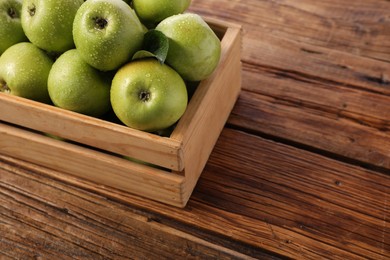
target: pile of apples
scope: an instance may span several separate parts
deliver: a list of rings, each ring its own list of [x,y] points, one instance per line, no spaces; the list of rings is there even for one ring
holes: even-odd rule
[[[0,91],[41,102],[54,105],[61,108],[96,117],[103,117],[112,111],[123,124],[136,129],[152,132],[168,128],[178,121],[186,109],[189,97],[188,86],[205,79],[211,75],[217,66],[221,55],[221,46],[220,41],[208,24],[199,15],[187,12],[191,0],[57,0],[0,0]]]

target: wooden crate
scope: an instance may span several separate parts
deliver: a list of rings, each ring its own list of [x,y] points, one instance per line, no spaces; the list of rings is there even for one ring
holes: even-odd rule
[[[129,128],[122,125],[76,113],[22,98],[0,93],[0,153],[59,171],[64,175],[61,179],[66,181],[66,176],[76,177],[176,206],[184,208],[190,196],[238,96],[241,86],[241,64],[240,60],[241,44],[240,26],[207,18],[208,23],[221,39],[222,51],[220,63],[213,75],[200,83],[190,101],[186,111],[169,137],[163,137]],[[129,156],[160,167],[153,167],[124,159],[123,156]],[[51,138],[41,133],[47,133],[61,137],[72,141],[66,142]]]

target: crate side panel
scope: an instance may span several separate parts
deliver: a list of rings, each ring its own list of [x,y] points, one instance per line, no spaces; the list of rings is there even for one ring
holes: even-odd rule
[[[240,28],[229,28],[226,33],[222,41],[222,45],[223,51],[220,63],[214,74],[208,79],[201,83],[191,102],[193,102],[191,111],[189,111],[189,118],[182,118],[177,127],[177,131],[172,134],[171,138],[177,138],[183,141],[183,147],[185,167],[185,179],[184,192],[185,200],[189,198],[216,142],[238,97],[241,87],[241,39]]]
[[[140,131],[124,126],[69,111],[23,98],[0,93],[0,104],[4,113],[0,113],[0,120],[25,127],[55,135],[67,139],[118,154],[127,156],[152,163],[167,168],[175,170],[182,170],[184,166],[181,160],[181,144],[177,141]]]
[[[56,170],[63,173],[62,180],[66,180],[66,174],[71,175],[103,185],[113,187],[134,194],[176,206],[180,206],[184,203],[181,200],[181,188],[184,177],[173,173],[131,162],[121,158],[83,147],[50,138],[40,134],[34,133],[12,126],[0,123],[0,153],[9,156],[14,157]]]

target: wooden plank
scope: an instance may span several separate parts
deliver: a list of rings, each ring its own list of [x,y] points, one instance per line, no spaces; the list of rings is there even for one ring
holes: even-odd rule
[[[185,165],[185,185],[183,193],[184,198],[183,201],[187,201],[191,194],[201,173],[233,107],[241,89],[241,64],[240,60],[241,50],[241,39],[240,35],[241,31],[241,27],[230,27],[226,32],[221,43],[223,52],[218,67],[211,77],[203,81],[192,98],[189,106],[186,112],[171,135],[172,139],[182,140],[183,144],[183,154]],[[213,88],[207,86],[213,82]]]
[[[94,191],[130,205],[136,205],[138,209],[151,213],[158,214],[160,223],[168,222],[180,229],[192,227],[191,231],[218,244],[218,241],[239,241],[244,248],[236,248],[247,252],[264,250],[287,257],[311,259],[327,258],[338,259],[383,259],[390,254],[390,229],[388,225],[389,211],[388,199],[390,192],[390,176],[343,163],[326,157],[234,130],[225,129],[219,139],[194,192],[185,209],[179,209],[151,201],[107,187],[84,181],[80,185],[86,189]],[[38,182],[68,193],[82,193],[82,191],[72,189],[54,181],[45,179]],[[20,190],[39,192],[28,187],[27,181],[10,180],[5,183],[15,183]],[[34,172],[51,171],[33,165],[14,162],[19,167],[26,167]],[[54,198],[40,194],[54,204]],[[11,159],[8,164],[0,164],[3,168],[13,164]],[[209,235],[200,232],[206,229]],[[93,195],[83,194],[88,197]]]
[[[49,105],[44,104],[18,97],[0,93],[0,103],[3,111],[6,112],[0,114],[0,120],[20,125],[84,144],[103,149],[112,152],[145,161],[165,167],[181,171],[184,166],[179,155],[181,146],[180,142],[156,135],[140,131],[124,126],[118,124],[72,112]]]
[[[267,223],[293,231],[305,236],[305,240],[309,237],[347,251],[357,254],[378,259],[382,255],[375,256],[375,247],[390,249],[388,242],[389,230],[386,226],[386,214],[388,214],[387,195],[390,190],[390,177],[354,167],[286,146],[243,134],[239,135],[231,131],[224,131],[222,146],[217,145],[215,150],[216,156],[210,158],[210,168],[207,168],[202,180],[207,186],[199,185],[202,201],[208,201],[208,196],[216,201],[210,204],[224,211],[239,213],[244,212],[245,216],[265,221]],[[303,246],[318,247],[313,242],[305,241]],[[281,237],[277,231],[276,236],[280,239],[287,234],[284,230]],[[294,246],[297,238],[285,238],[291,240]],[[378,234],[384,235],[379,239]],[[334,251],[329,248],[325,250]]]
[[[184,204],[182,200],[182,184],[184,181],[184,176],[179,175],[153,167],[149,167],[144,165],[132,162],[121,157],[117,157],[97,151],[69,143],[57,140],[38,134],[4,124],[0,123],[0,154],[7,155],[22,159],[60,171],[62,174],[61,179],[66,180],[68,174],[72,175],[105,185],[113,187],[170,204],[180,206]]]
[[[251,71],[249,67],[243,74],[243,84],[249,91],[242,92],[228,122],[237,127],[248,129],[252,131],[269,135],[313,148],[332,153],[337,156],[359,161],[379,167],[390,169],[390,139],[388,133],[390,129],[390,100],[389,96],[382,95],[349,88],[341,85],[319,82],[313,82],[286,77],[279,77],[275,71],[261,71],[257,70]],[[255,86],[250,82],[256,82]]]
[[[318,28],[318,20],[327,17],[340,16],[337,12],[341,12],[344,5],[348,5],[348,10],[351,14],[364,8],[370,17],[362,15],[363,19],[382,17],[389,3],[373,1],[359,1],[352,3],[342,3],[331,1],[320,3],[285,1],[281,2],[269,1],[232,2],[218,1],[196,1],[192,6],[193,10],[206,14],[212,12],[215,17],[223,17],[230,21],[240,20],[243,24],[243,51],[242,58],[244,70],[242,88],[249,91],[243,93],[234,110],[229,122],[240,128],[244,128],[307,146],[380,167],[389,168],[389,141],[387,134],[389,127],[390,63],[359,56],[355,52],[317,44],[312,41],[306,41],[298,38],[301,34],[309,33],[312,40],[321,36],[321,30],[329,33],[329,28],[324,27]],[[378,44],[383,47],[382,42],[388,42],[387,28],[380,27],[382,33],[377,35],[386,39]],[[212,7],[220,4],[226,6],[221,14]],[[297,23],[291,22],[294,15],[299,18]],[[355,38],[348,35],[348,41],[354,42]],[[351,22],[346,18],[344,28]],[[260,93],[262,95],[255,95],[248,92]],[[289,35],[283,34],[290,29]],[[332,9],[336,13],[330,15]],[[233,16],[233,12],[241,15]],[[376,26],[368,22],[368,26]],[[306,30],[310,25],[312,30]]]
[[[278,70],[281,77],[293,75],[297,78],[327,82],[331,82],[350,87],[365,90],[371,92],[390,95],[390,63],[366,58],[351,54],[329,49],[296,42],[289,39],[283,39],[275,37],[271,35],[264,36],[264,32],[260,30],[254,30],[244,34],[243,45],[243,62],[252,65]]]
[[[288,12],[303,12],[298,20],[305,21],[310,27],[312,21],[310,14],[323,11],[331,6],[350,5],[349,11],[353,12],[361,9],[363,4],[366,9],[380,17],[383,12],[378,6],[388,5],[388,3],[373,1],[358,1],[353,4],[328,1],[324,3],[316,3],[285,1],[281,2],[259,1],[255,3],[239,2],[224,3],[228,10],[241,11],[239,18],[244,23],[243,50],[243,90],[249,90],[241,95],[229,122],[234,126],[265,134],[309,147],[332,153],[339,156],[389,169],[390,141],[387,136],[390,123],[389,101],[390,89],[390,63],[359,56],[353,52],[347,53],[336,48],[330,49],[326,46],[317,46],[312,42],[297,40],[294,33],[289,37],[278,34],[279,30],[288,30],[295,28],[295,24],[285,24],[285,29],[279,28],[279,24],[270,23],[267,27],[275,33],[267,33],[267,28],[257,25],[265,19],[276,20],[290,17]],[[194,6],[195,10],[207,13],[208,7],[217,3],[198,0]],[[270,13],[276,10],[283,11],[280,15],[263,15],[250,20],[256,12],[264,14],[265,10]],[[387,29],[382,28],[383,36],[388,38]],[[299,30],[306,34],[305,26],[301,26]],[[314,38],[322,32],[312,32]],[[231,21],[235,20],[234,16],[229,15]],[[199,4],[202,8],[196,9]],[[262,94],[256,95],[249,92]]]
[[[386,134],[389,128],[389,123],[390,63],[357,56],[354,52],[347,53],[337,50],[315,46],[313,42],[297,41],[294,36],[282,38],[276,33],[269,34],[262,26],[253,27],[253,22],[264,17],[271,19],[279,19],[275,16],[260,16],[251,22],[249,18],[255,12],[268,6],[266,10],[272,13],[275,9],[296,10],[318,11],[326,5],[336,5],[328,2],[319,4],[317,9],[304,3],[294,4],[290,1],[279,3],[273,3],[274,7],[269,7],[270,2],[265,1],[261,3],[252,3],[250,9],[243,8],[247,3],[231,3],[229,10],[245,10],[239,19],[244,19],[243,56],[244,73],[243,78],[243,89],[260,94],[264,97],[245,93],[239,101],[229,122],[236,126],[249,129],[305,145],[384,168],[389,168],[389,141]],[[359,1],[351,7],[352,12],[359,9],[364,2]],[[367,3],[367,9],[378,11],[372,1]],[[200,1],[194,6],[213,4]],[[274,24],[269,24],[269,28],[275,28]]]
[[[293,73],[285,73],[272,69],[259,67],[248,64],[244,64],[245,70],[243,79],[243,83],[248,91],[271,97],[280,100],[281,103],[289,103],[319,111],[330,115],[329,116],[346,118],[351,121],[360,122],[365,125],[379,129],[386,132],[390,126],[390,114],[389,107],[390,99],[388,95],[384,95],[380,93],[370,92],[357,88],[334,82],[324,81],[309,76],[305,77],[301,77]]]
[[[294,258],[315,258],[349,259],[353,258],[372,259],[382,259],[390,254],[390,229],[388,225],[389,208],[388,199],[390,192],[390,176],[356,167],[290,147],[245,134],[238,134],[233,131],[225,131],[220,144],[216,147],[197,189],[201,194],[195,193],[194,198],[222,210],[246,216],[269,224],[272,232],[277,240],[285,239],[287,246],[299,246],[303,255],[295,255]],[[321,248],[318,243],[324,243],[328,245]],[[320,255],[314,257],[313,250]],[[355,254],[354,258],[347,255]],[[316,241],[306,240],[310,238]]]
[[[25,257],[43,259],[170,259],[174,258],[187,259],[252,259],[250,256],[203,239],[199,237],[172,227],[160,220],[158,216],[116,203],[100,196],[76,189],[62,183],[42,177],[19,167],[13,167],[0,162],[0,231],[2,235],[0,241],[0,255],[20,259]],[[267,254],[260,251],[254,250],[251,255],[265,259],[276,259]]]
[[[245,24],[244,30],[249,33],[255,30],[263,30],[263,37],[257,39],[263,39],[272,36],[291,40],[315,46],[325,47],[335,50],[386,61],[390,61],[390,47],[389,43],[390,27],[390,21],[388,17],[390,6],[389,1],[367,0],[358,0],[353,2],[332,0],[318,2],[307,0],[296,1],[292,0],[278,1],[259,1],[255,0],[237,1],[216,0],[218,1],[197,0],[192,2],[190,10],[197,13],[220,18],[230,21]]]

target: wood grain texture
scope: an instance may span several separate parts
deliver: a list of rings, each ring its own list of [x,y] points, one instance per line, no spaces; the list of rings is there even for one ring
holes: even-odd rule
[[[61,171],[63,175],[71,175],[130,192],[143,195],[148,198],[154,199],[179,206],[184,204],[181,197],[181,188],[184,181],[184,177],[162,169],[133,162],[118,156],[114,156],[84,147],[50,138],[44,135],[35,133],[2,123],[0,123],[0,146],[1,154],[5,154],[40,165],[53,169]]]
[[[350,165],[292,147],[233,130],[225,129],[219,140],[194,193],[185,209],[179,209],[153,202],[102,186],[96,186],[92,183],[84,182],[85,188],[92,190],[97,190],[115,200],[124,202],[128,205],[137,205],[136,209],[107,201],[98,195],[90,194],[53,180],[48,180],[31,172],[47,171],[28,164],[16,164],[28,168],[24,170],[6,165],[2,156],[1,189],[2,195],[9,197],[9,193],[20,193],[18,206],[25,208],[15,220],[26,217],[28,211],[35,211],[34,201],[38,199],[42,205],[52,205],[61,215],[49,221],[55,228],[76,225],[89,226],[92,233],[97,232],[96,221],[102,222],[100,218],[112,212],[126,218],[132,216],[130,212],[136,210],[137,214],[145,214],[157,219],[160,224],[169,226],[175,230],[183,230],[208,241],[254,257],[266,250],[274,256],[286,256],[298,259],[317,259],[332,255],[332,259],[383,259],[390,251],[390,230],[387,224],[387,215],[389,210],[388,199],[390,188],[389,176]],[[108,237],[111,241],[117,239],[123,243],[123,237],[115,235],[124,227],[106,220],[106,225],[113,225],[117,230]],[[51,250],[67,250],[68,244],[58,244]],[[15,210],[5,199],[4,206],[11,215]],[[78,237],[79,244],[87,243],[88,237]],[[139,243],[153,243],[148,239],[144,240],[140,239]],[[76,246],[78,250],[88,254],[88,250]],[[8,240],[17,238],[18,234],[10,235]],[[224,241],[239,241],[239,245]],[[128,226],[140,225],[136,222]],[[19,231],[23,234],[30,231]],[[207,230],[206,234],[200,230]],[[243,242],[246,246],[240,247]]]
[[[0,93],[0,99],[2,107],[7,113],[0,114],[0,120],[57,136],[62,138],[98,148],[118,154],[127,156],[159,165],[167,168],[179,170],[183,167],[180,156],[180,142],[148,133],[135,130],[128,127],[100,119],[87,116],[70,111],[18,97]]]
[[[308,1],[302,1],[298,4],[293,1],[250,1],[250,3],[230,2],[228,10],[243,10],[243,15],[235,16],[212,12],[212,7],[219,1],[195,1],[194,11],[220,16],[230,20],[243,19],[243,87],[246,91],[242,93],[229,121],[235,127],[285,140],[362,163],[389,170],[390,164],[390,141],[388,137],[390,121],[390,64],[387,59],[378,58],[379,53],[390,54],[390,47],[383,38],[389,39],[389,26],[375,24],[369,19],[382,19],[384,24],[388,24],[385,10],[389,10],[389,2],[381,1],[373,6],[374,1],[358,1],[344,10],[344,4],[339,4],[334,1],[327,1],[319,4]],[[338,48],[332,44],[315,44],[323,31],[329,32],[329,28],[317,22],[323,18],[332,19],[346,13],[364,21],[361,26],[373,31],[380,30],[378,45],[370,46],[370,50],[379,52],[373,57],[369,54],[361,55],[365,50],[363,46],[357,51]],[[354,31],[346,33],[346,28],[353,27],[354,21],[345,17],[338,21],[342,29],[334,34],[340,34],[339,40],[349,39],[343,44],[355,49],[354,43],[362,41],[361,35],[352,36]],[[306,34],[305,39],[301,39],[301,34]],[[372,35],[371,40],[375,41],[376,37]],[[293,21],[292,17],[300,18]]]
[[[390,5],[389,1],[383,0],[359,0],[352,3],[335,0],[318,1],[304,0],[300,1],[288,0],[280,0],[260,1],[256,0],[240,1],[230,1],[220,0],[216,1],[194,0],[190,8],[195,12],[243,23],[248,31],[264,31],[264,39],[270,35],[314,46],[319,46],[352,54],[386,61],[390,61],[390,45],[388,39],[390,32],[390,19],[389,15]]]
[[[241,55],[241,28],[238,26],[228,28],[225,33],[224,38],[221,43],[222,47],[222,54],[217,70],[207,79],[201,82],[193,96],[185,115],[181,118],[171,136],[172,139],[183,140],[183,156],[186,167],[184,171],[185,180],[184,181],[184,201],[187,201],[191,194],[217,140],[231,112],[241,90],[241,63],[240,59]]]
[[[17,258],[24,257],[47,259],[110,259],[147,258],[169,259],[180,257],[191,259],[219,258],[224,259],[241,259],[249,256],[216,244],[171,227],[160,220],[158,215],[146,212],[116,203],[104,197],[80,190],[57,181],[48,179],[16,165],[4,164],[3,157],[0,163],[0,205],[1,229],[0,250],[2,254]],[[268,256],[260,250],[255,250],[251,255]]]
[[[260,67],[270,67],[278,70],[281,76],[286,75],[292,75],[292,77],[329,82],[334,82],[338,84],[353,88],[361,89],[376,93],[389,94],[390,76],[390,67],[389,63],[346,53],[336,50],[314,46],[294,41],[290,39],[281,39],[267,34],[260,30],[248,31],[244,34],[243,49],[243,61],[248,64]]]
[[[115,259],[125,258],[158,259],[341,259],[390,259],[390,193],[389,156],[390,36],[389,1],[377,0],[336,1],[290,0],[217,0],[213,1],[193,0],[189,10],[202,15],[242,24],[243,31],[242,52],[243,73],[241,94],[186,207],[179,209],[111,188],[71,176],[64,178],[62,173],[5,156],[0,156],[0,257],[12,259]]]
[[[317,251],[318,254],[331,255],[347,259],[353,257],[350,253],[375,259],[380,259],[388,254],[389,246],[390,230],[387,226],[385,217],[388,212],[388,198],[390,190],[390,180],[389,176],[345,165],[339,162],[276,143],[263,140],[257,137],[244,134],[238,134],[233,131],[225,131],[222,137],[224,146],[217,146],[215,151],[216,157],[211,158],[210,170],[213,174],[204,174],[203,179],[208,179],[209,186],[204,188],[200,185],[199,190],[204,193],[202,198],[209,203],[210,197],[216,200],[214,206],[238,214],[243,211],[245,216],[262,221],[270,225],[278,241],[290,242],[302,250],[305,246],[322,248],[329,253]],[[313,258],[320,257],[304,251],[297,250],[293,258]],[[374,253],[377,247],[381,248],[382,252]],[[291,239],[303,234],[305,238]],[[283,227],[283,231],[278,235],[279,227]],[[243,149],[239,147],[249,147]]]
[[[257,83],[269,86],[269,88],[242,93],[230,118],[229,123],[240,128],[245,128],[260,133],[264,133],[279,138],[298,143],[343,157],[384,168],[390,170],[390,153],[389,126],[390,112],[389,108],[390,100],[388,96],[365,92],[336,85],[317,83],[298,82],[294,79],[282,78],[274,74],[246,72],[244,76],[244,81],[256,79]],[[314,91],[307,91],[310,87]]]

